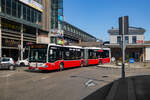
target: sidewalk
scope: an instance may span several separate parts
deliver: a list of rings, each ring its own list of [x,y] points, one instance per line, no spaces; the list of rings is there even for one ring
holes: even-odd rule
[[[117,81],[114,82],[106,98],[106,100],[150,100],[150,78],[149,78],[150,76],[146,76],[147,75],[143,76],[139,76],[131,77],[125,79],[121,79]]]
[[[120,79],[112,82],[112,85],[110,85],[108,84],[107,86],[103,87],[95,92],[91,94],[82,100],[150,100],[150,75],[142,75],[144,76],[139,76],[129,77],[124,79]],[[108,87],[110,87],[109,89],[108,91]]]
[[[126,65],[125,63],[125,68],[150,68],[150,63],[145,63],[147,64],[141,63],[137,63],[131,64],[127,63]],[[118,65],[113,64],[109,63],[111,64],[104,64],[98,65],[98,67],[109,68],[121,68],[121,66],[122,68],[121,63]]]

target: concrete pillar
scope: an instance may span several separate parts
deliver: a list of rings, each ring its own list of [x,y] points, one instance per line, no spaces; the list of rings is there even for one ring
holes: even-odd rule
[[[1,24],[1,17],[0,20],[0,61],[1,63],[2,51],[2,37]]]
[[[109,51],[110,63],[111,61],[111,47]]]
[[[80,38],[79,42],[80,46],[82,42]]]
[[[38,40],[38,28],[36,28],[36,43],[40,42]]]
[[[23,24],[21,24],[21,43],[20,50],[21,54],[20,57],[21,55],[20,59],[23,60]]]
[[[144,53],[145,49],[143,46],[143,63],[145,60],[145,51]]]

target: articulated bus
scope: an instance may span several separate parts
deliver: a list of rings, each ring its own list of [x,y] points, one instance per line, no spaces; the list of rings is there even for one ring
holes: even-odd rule
[[[103,63],[108,63],[110,62],[110,58],[103,58],[103,55],[108,56],[109,56],[109,53],[107,54],[105,54],[101,48],[84,48],[77,46],[63,46],[52,44],[32,44],[31,46],[30,44],[29,55],[29,64],[30,62],[28,69],[31,70],[43,70],[41,71],[48,70],[62,70],[66,68],[76,67],[83,66],[93,65]],[[105,50],[107,51],[109,52],[109,50]],[[106,61],[104,60],[107,59]]]

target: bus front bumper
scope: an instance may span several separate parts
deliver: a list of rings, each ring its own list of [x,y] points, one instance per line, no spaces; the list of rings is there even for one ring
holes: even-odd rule
[[[39,68],[37,67],[30,67],[32,66],[28,67],[28,70],[33,71],[39,71]]]

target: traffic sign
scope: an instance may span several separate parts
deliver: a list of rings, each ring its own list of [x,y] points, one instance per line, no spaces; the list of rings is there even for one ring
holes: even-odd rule
[[[126,34],[128,34],[129,23],[128,20],[128,16],[123,16],[125,17],[120,17],[119,20],[119,35]]]
[[[129,61],[130,63],[134,63],[136,61],[132,58],[130,58]]]

